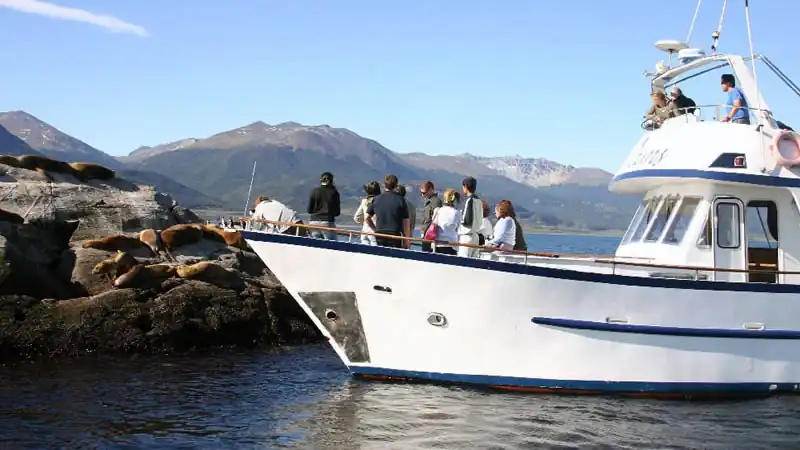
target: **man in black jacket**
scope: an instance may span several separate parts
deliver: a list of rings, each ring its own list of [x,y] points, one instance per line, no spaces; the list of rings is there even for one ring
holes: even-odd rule
[[[340,214],[340,195],[333,183],[333,175],[329,172],[324,172],[320,178],[320,186],[313,189],[310,195],[307,208],[307,212],[310,216],[309,225],[330,228],[336,228],[335,220]],[[309,229],[311,237],[332,240],[337,240],[337,236],[336,232],[329,230]]]
[[[696,107],[696,103],[692,99],[685,96],[680,88],[676,87],[672,87],[670,94],[670,102],[674,104],[676,108],[676,115],[682,115],[687,113],[690,114],[694,114]]]

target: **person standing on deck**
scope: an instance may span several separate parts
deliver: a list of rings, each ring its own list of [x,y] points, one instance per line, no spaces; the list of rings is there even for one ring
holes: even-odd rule
[[[324,172],[320,178],[320,186],[313,189],[310,195],[307,210],[310,217],[309,225],[331,228],[336,228],[335,220],[340,214],[340,195],[333,183],[333,175],[329,172]],[[337,235],[335,231],[325,230],[309,229],[311,237],[332,240],[337,240]]]
[[[409,235],[411,230],[407,204],[404,198],[397,193],[398,179],[394,174],[385,175],[384,184],[385,191],[375,198],[367,210],[367,215],[365,221],[370,227],[375,229],[377,234],[396,236]],[[408,248],[410,241],[376,236],[377,245],[386,247],[401,248]]]
[[[371,181],[364,186],[366,197],[363,198],[354,216],[354,221],[358,224],[362,224],[362,232],[369,233],[371,234],[361,234],[360,239],[362,244],[375,246],[377,244],[375,236],[373,235],[376,231],[367,224],[366,219],[366,212],[374,200],[381,192],[380,184],[376,181]]]
[[[414,204],[408,200],[407,195],[406,197],[407,191],[406,186],[400,185],[397,188],[397,192],[400,196],[404,198],[408,212],[409,217],[410,229],[410,234],[406,237],[414,237],[413,235],[415,230],[416,222],[416,208]]]
[[[436,192],[433,182],[430,180],[420,184],[420,196],[424,199],[423,212],[421,224],[421,228],[423,236],[432,222],[433,213],[436,208],[442,207],[443,203],[442,201]],[[422,252],[432,252],[432,246],[430,242],[422,242]]]
[[[721,77],[721,83],[722,91],[728,93],[726,105],[726,114],[720,121],[741,124],[750,124],[750,116],[747,101],[741,89],[735,86],[735,77],[731,74],[723,74]]]
[[[471,176],[465,178],[462,183],[462,188],[465,198],[460,224],[458,228],[459,243],[464,244],[479,245],[479,240],[478,233],[481,227],[483,219],[483,206],[481,200],[475,193],[477,186],[477,180]],[[457,252],[459,256],[473,257],[478,255],[478,249],[472,247],[460,246]]]

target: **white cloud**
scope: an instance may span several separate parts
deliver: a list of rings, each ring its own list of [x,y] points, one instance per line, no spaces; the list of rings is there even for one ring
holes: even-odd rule
[[[0,7],[8,8],[14,10],[27,13],[40,15],[63,20],[70,20],[92,24],[114,32],[125,33],[129,33],[144,37],[149,35],[147,30],[140,26],[126,22],[113,16],[93,13],[85,10],[58,5],[44,1],[36,0],[0,0]]]

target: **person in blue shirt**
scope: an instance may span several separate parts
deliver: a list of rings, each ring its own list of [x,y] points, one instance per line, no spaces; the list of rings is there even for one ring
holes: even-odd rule
[[[721,78],[721,84],[722,90],[728,94],[726,105],[726,114],[720,121],[741,124],[750,124],[749,110],[747,102],[741,90],[735,86],[735,77],[731,74],[723,74]]]

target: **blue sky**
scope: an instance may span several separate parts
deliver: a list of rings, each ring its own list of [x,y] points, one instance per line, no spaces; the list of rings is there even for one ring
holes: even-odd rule
[[[640,134],[640,118],[649,105],[649,86],[642,74],[667,56],[652,47],[656,39],[685,39],[696,4],[694,0],[659,3],[624,0],[566,0],[542,2],[531,0],[474,1],[258,0],[227,2],[204,0],[121,1],[59,0],[56,4],[112,16],[145,29],[148,36],[137,35],[138,27],[116,33],[100,26],[0,8],[0,40],[6,44],[0,79],[0,110],[23,109],[111,155],[124,155],[141,145],[154,145],[187,137],[203,137],[259,120],[271,123],[289,121],[349,128],[396,151],[441,154],[473,153],[492,156],[514,154],[549,158],[563,163],[616,170]],[[756,51],[765,53],[786,73],[800,83],[800,64],[794,44],[800,2],[787,0],[750,1]],[[763,65],[758,65],[759,84],[777,117],[798,128],[797,100]],[[730,0],[719,50],[748,53],[743,0]],[[721,1],[704,0],[695,29],[692,44],[708,49],[720,15]],[[723,103],[717,72],[683,88],[700,104]],[[0,0],[0,4],[29,3],[36,0]]]

